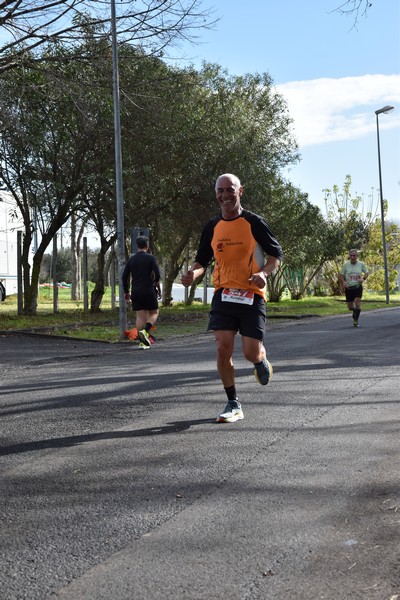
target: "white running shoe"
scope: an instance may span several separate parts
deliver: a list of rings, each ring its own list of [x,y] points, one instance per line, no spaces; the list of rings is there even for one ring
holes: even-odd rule
[[[219,414],[216,420],[218,422],[235,422],[244,418],[244,415],[240,403],[236,401],[237,402],[228,402],[223,412]]]

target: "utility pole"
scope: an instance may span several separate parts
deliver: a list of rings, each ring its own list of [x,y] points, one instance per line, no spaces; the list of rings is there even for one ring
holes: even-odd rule
[[[120,114],[119,76],[118,61],[118,54],[116,24],[116,15],[115,0],[111,0],[111,19],[112,41],[113,73],[114,122],[115,150],[116,202],[117,234],[118,282],[119,280],[119,322],[120,338],[124,339],[124,332],[127,328],[127,311],[122,282],[122,275],[125,264],[125,247],[124,224],[124,209],[123,194],[122,171],[122,160],[121,137]]]

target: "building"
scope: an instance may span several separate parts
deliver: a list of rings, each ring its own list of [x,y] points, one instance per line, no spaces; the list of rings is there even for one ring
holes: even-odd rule
[[[17,245],[17,230],[23,230],[23,225],[22,220],[19,215],[18,209],[12,195],[5,188],[0,188],[0,300],[4,300],[5,295],[9,295],[16,294],[18,286],[17,279],[17,258],[18,254]]]

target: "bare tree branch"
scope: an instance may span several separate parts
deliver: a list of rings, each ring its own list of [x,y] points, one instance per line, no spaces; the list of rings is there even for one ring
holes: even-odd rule
[[[356,26],[360,17],[366,17],[367,15],[368,9],[372,7],[372,2],[369,0],[347,0],[331,12],[337,12],[341,14],[349,16],[353,16],[354,20],[353,28]]]
[[[90,33],[94,39],[109,38],[111,14],[109,1],[101,0],[2,0],[0,4],[0,40],[0,73],[14,68],[19,64],[28,65],[39,60],[35,54],[43,45],[58,41],[72,45],[80,44],[85,31]],[[184,39],[194,41],[193,31],[202,28],[212,28],[216,21],[212,19],[212,11],[200,8],[203,0],[142,0],[138,2],[124,1],[118,2],[116,20],[119,41],[134,44],[149,53],[161,54],[165,47]],[[47,60],[42,51],[40,61]]]

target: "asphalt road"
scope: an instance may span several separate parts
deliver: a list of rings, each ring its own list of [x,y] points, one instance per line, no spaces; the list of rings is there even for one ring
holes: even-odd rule
[[[2,600],[177,600],[285,600],[400,599],[400,492],[399,487],[400,309],[388,309],[361,314],[359,330],[353,328],[350,315],[267,326],[266,346],[275,370],[273,381],[265,388],[258,385],[240,351],[240,337],[235,352],[238,391],[246,419],[234,424],[217,424],[214,419],[226,402],[216,372],[212,334],[178,338],[145,351],[130,343],[112,345],[36,336],[10,335],[0,337],[1,388],[0,392],[1,448],[0,596]]]

